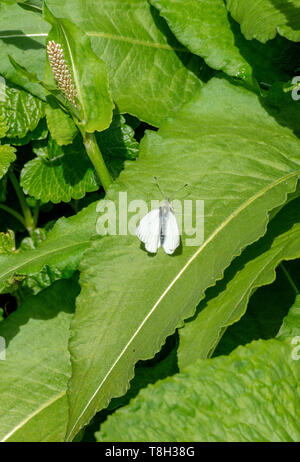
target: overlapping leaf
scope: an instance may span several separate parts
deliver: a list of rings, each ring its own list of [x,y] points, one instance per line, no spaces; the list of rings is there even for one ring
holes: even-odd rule
[[[38,157],[26,163],[21,173],[21,185],[26,193],[45,202],[50,201],[54,203],[64,202],[68,202],[72,199],[81,199],[88,192],[95,191],[100,188],[93,167],[84,150],[81,140],[77,138],[73,144],[67,146],[62,149],[53,141],[40,150]]]
[[[288,271],[289,276],[300,287],[298,259],[281,263],[276,270],[276,280],[271,284],[258,288],[250,299],[245,313],[239,321],[228,327],[225,332],[213,353],[212,357],[229,354],[236,348],[241,345],[246,345],[254,340],[263,339],[267,340],[275,337],[279,330],[283,320],[288,313],[291,306],[294,304],[296,293],[285,272]]]
[[[300,434],[297,416],[300,411],[300,361],[294,360],[292,356],[293,347],[291,335],[300,334],[300,301],[299,296],[285,322],[285,326],[277,339],[253,342],[245,347],[239,347],[227,357],[221,357],[208,360],[198,360],[195,364],[188,367],[185,372],[164,380],[143,390],[128,406],[118,411],[105,422],[97,436],[100,441],[120,442],[141,441],[152,442],[166,441],[255,442],[297,442],[300,438]],[[293,331],[286,327],[291,321],[293,325]]]
[[[21,185],[26,193],[45,202],[49,201],[56,203],[63,201],[68,202],[72,199],[82,199],[87,192],[99,190],[99,182],[93,167],[84,150],[81,137],[77,136],[72,145],[61,147],[51,138],[47,140],[35,143],[34,151],[38,157],[26,163],[21,173]],[[110,127],[96,136],[103,156],[112,175],[115,179],[123,168],[126,159],[134,160],[138,154],[139,145],[134,138],[134,131],[126,124],[123,116],[116,114]]]
[[[62,218],[57,222],[45,241],[41,243],[37,249],[33,250],[23,251],[17,254],[8,256],[0,255],[0,292],[8,289],[10,284],[13,283],[15,275],[33,275],[38,273],[47,265],[51,271],[61,271],[61,277],[70,277],[75,270],[77,269],[83,253],[90,245],[90,237],[95,234],[96,224],[96,204],[94,203],[73,217],[67,218]]]
[[[45,41],[50,27],[42,18],[40,14],[22,8],[18,5],[10,5],[0,4],[0,75],[4,76],[7,80],[19,85],[36,95],[44,99],[44,92],[40,85],[29,81],[16,72],[9,60],[8,56],[12,55],[18,63],[27,68],[38,75],[42,81],[45,67]]]
[[[0,179],[6,174],[10,165],[16,158],[15,152],[15,148],[9,145],[0,145]]]
[[[101,4],[95,0],[85,4],[78,0],[73,0],[67,4],[54,0],[48,0],[47,4],[56,17],[69,19],[78,25],[90,36],[94,50],[107,64],[113,97],[120,111],[131,113],[154,125],[160,125],[164,118],[173,113],[200,87],[209,75],[201,60],[192,55],[173,37],[164,21],[145,0],[135,0],[129,4],[124,4],[123,0],[115,0]],[[45,63],[45,39],[49,31],[49,26],[40,15],[30,11],[25,11],[18,5],[9,6],[1,5],[0,36],[0,73],[15,83],[44,98],[44,91],[40,85],[28,81],[15,70],[7,58],[8,53],[19,63],[37,75],[42,80]],[[20,53],[20,47],[26,48],[26,61]],[[129,18],[125,22],[124,17]]]
[[[92,50],[89,37],[85,34],[74,24],[61,16],[61,11],[55,18],[44,1],[44,18],[53,26],[48,36],[48,41],[54,40],[56,43],[61,45],[63,50],[65,59],[71,73],[76,91],[81,115],[81,119],[80,124],[86,132],[102,131],[109,127],[112,119],[113,104],[109,88],[107,69],[105,64]],[[46,67],[46,79],[51,82],[50,77],[53,77],[49,64]]]
[[[186,1],[178,0],[150,0],[153,6],[159,9],[160,13],[167,21],[171,29],[179,40],[193,52],[204,58],[208,65],[215,69],[221,69],[228,74],[244,78],[250,78],[252,73],[250,66],[244,58],[235,42],[236,38],[232,30],[227,11],[223,0],[190,0]]]
[[[296,42],[300,40],[300,4],[299,0],[264,0],[263,2],[259,0],[253,0],[250,2],[247,0],[226,0],[227,7],[234,19],[240,23],[242,32],[249,41],[254,38],[264,43],[269,40],[275,37],[277,32],[288,39]]]
[[[4,97],[0,99],[0,114],[5,120],[8,128],[6,136],[10,138],[23,138],[31,131],[35,130],[40,120],[44,115],[44,105],[42,101],[23,90],[9,87],[6,87],[6,89]]]
[[[300,200],[296,199],[283,208],[269,226],[267,234],[259,241],[246,249],[241,256],[236,259],[225,273],[224,279],[206,293],[207,295],[198,308],[198,316],[186,323],[184,328],[180,330],[180,345],[178,351],[179,366],[181,370],[199,358],[205,359],[211,355],[225,329],[230,325],[238,321],[245,313],[250,296],[256,288],[271,283],[276,277],[275,270],[281,261],[300,257]]]
[[[240,31],[240,27],[229,15],[223,0],[189,0],[185,1],[175,0],[150,0],[153,5],[159,9],[160,13],[167,21],[171,29],[180,42],[193,52],[204,58],[208,65],[215,69],[222,70],[229,75],[238,77],[257,90],[257,85],[253,78],[259,81],[270,84],[279,80],[288,80],[288,70],[287,59],[293,59],[292,46],[286,41],[280,37],[263,46],[260,42],[246,40]]]
[[[6,344],[6,359],[0,362],[1,381],[0,386],[0,441],[6,441],[29,442],[64,441],[68,412],[68,405],[66,395],[67,380],[71,372],[71,366],[67,347],[70,322],[79,288],[77,283],[70,281],[60,281],[35,297],[31,297],[24,302],[15,313],[11,314],[5,321],[1,322],[0,333]]]
[[[165,117],[175,112],[183,103],[189,99],[196,89],[202,86],[202,82],[198,78],[202,65],[201,61],[189,53],[172,35],[164,21],[146,0],[132,0],[128,2],[121,0],[112,0],[100,3],[96,0],[85,2],[78,0],[73,0],[63,3],[58,0],[48,0],[47,4],[53,13],[58,17],[67,18],[81,27],[91,39],[94,50],[107,64],[113,97],[120,112],[128,112],[149,123],[157,126],[161,124]]]
[[[70,384],[70,401],[71,405],[68,438],[73,438],[82,426],[87,423],[97,410],[106,407],[111,398],[125,393],[133,373],[133,368],[136,361],[153,357],[165,340],[185,319],[193,314],[206,289],[221,277],[235,255],[239,255],[244,247],[253,242],[265,233],[268,220],[268,212],[286,201],[287,194],[295,190],[300,171],[300,152],[299,141],[292,131],[279,125],[262,106],[255,95],[224,80],[213,79],[172,119],[165,123],[158,133],[148,133],[143,143],[139,159],[125,170],[108,192],[107,198],[118,204],[120,192],[127,192],[127,201],[138,199],[161,199],[153,179],[154,175],[158,176],[164,189],[169,194],[188,181],[191,200],[205,200],[205,239],[192,246],[186,241],[187,235],[183,233],[182,248],[171,257],[161,252],[151,258],[141,247],[136,237],[131,235],[108,236],[93,243],[93,248],[86,253],[81,268],[81,291],[72,328],[73,333],[70,345],[73,365],[73,374]],[[118,332],[112,344],[109,332]]]
[[[58,103],[52,95],[47,95],[47,104],[45,110],[47,122],[48,127],[52,137],[59,145],[66,145],[71,144],[75,137],[78,130],[71,116],[67,113],[60,107]]]

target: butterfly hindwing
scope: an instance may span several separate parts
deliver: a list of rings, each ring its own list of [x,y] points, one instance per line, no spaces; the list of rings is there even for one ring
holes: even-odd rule
[[[180,235],[178,226],[176,218],[174,213],[171,208],[170,209],[166,223],[165,233],[164,240],[162,246],[164,250],[167,254],[172,254],[179,245],[180,243]]]

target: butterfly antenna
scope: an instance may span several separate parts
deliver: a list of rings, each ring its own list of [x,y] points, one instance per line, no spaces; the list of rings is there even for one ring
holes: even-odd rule
[[[166,195],[165,194],[161,188],[159,184],[158,179],[155,175],[154,177],[153,177],[160,192],[164,199],[166,198]]]
[[[187,183],[185,185],[181,187],[177,190],[174,192],[173,191],[173,195],[171,196],[176,197],[177,194],[184,189],[190,185]],[[171,203],[173,199],[170,199],[170,201]]]

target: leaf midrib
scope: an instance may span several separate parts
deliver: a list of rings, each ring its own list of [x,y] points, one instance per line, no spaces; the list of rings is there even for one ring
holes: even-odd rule
[[[90,31],[92,32],[86,32],[86,36],[93,37],[105,38],[113,40],[120,41],[134,45],[136,45],[165,50],[170,51],[186,53],[190,54],[190,51],[183,47],[173,47],[167,44],[160,43],[156,42],[150,42],[146,40],[136,39],[129,37],[123,36],[102,32],[96,32]],[[33,33],[34,34],[18,34],[0,35],[0,39],[15,38],[47,37],[49,33],[41,33],[37,34]]]
[[[6,279],[9,274],[13,274],[18,270],[27,265],[35,261],[38,262],[39,259],[43,259],[45,256],[68,249],[85,246],[90,244],[90,240],[86,240],[88,241],[83,241],[79,243],[73,244],[66,246],[57,248],[48,252],[42,253],[37,256],[27,260],[25,263],[20,264],[15,267],[8,270],[7,272],[0,274],[0,284],[2,280],[2,279]],[[37,247],[36,251],[40,250]],[[29,254],[33,251],[28,251]],[[24,254],[22,255],[25,255],[25,251]]]
[[[122,36],[114,34],[103,32],[96,32],[92,31],[90,32],[86,32],[87,35],[91,37],[107,38],[107,39],[123,41],[130,44],[143,46],[161,49],[186,53],[190,53],[190,51],[183,47],[173,47],[167,44],[160,43],[156,42],[152,42],[145,40],[137,39],[125,36]]]
[[[15,433],[21,428],[25,425],[38,414],[48,407],[52,405],[55,402],[62,398],[66,395],[66,389],[58,394],[42,405],[22,421],[12,429],[9,433],[5,435],[1,442],[5,442],[6,441]]]
[[[181,269],[150,310],[114,362],[89,400],[76,420],[70,431],[67,435],[67,441],[72,436],[72,432],[83,415],[113,370],[136,337],[161,302],[186,270],[202,251],[231,221],[256,200],[263,196],[266,193],[281,183],[289,179],[300,175],[300,170],[297,171],[284,176],[275,181],[256,193],[232,213],[229,216],[224,222],[222,222],[210,236],[189,259],[182,269]]]

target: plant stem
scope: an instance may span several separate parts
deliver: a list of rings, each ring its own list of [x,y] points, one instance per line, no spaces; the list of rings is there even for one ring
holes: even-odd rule
[[[0,204],[0,209],[2,209],[8,213],[13,216],[20,222],[21,222],[24,227],[26,227],[24,218],[21,214],[7,206],[3,204]]]
[[[83,136],[85,149],[90,159],[94,166],[99,177],[101,183],[105,191],[113,182],[102,156],[100,149],[98,145],[94,134],[89,133],[85,133]]]
[[[35,228],[34,220],[30,209],[26,201],[26,199],[17,179],[13,172],[9,172],[9,177],[14,188],[20,203],[21,208],[24,216],[24,220],[25,226],[30,235]]]
[[[34,210],[33,218],[34,222],[35,229],[37,226],[38,220],[40,208],[40,201],[39,199],[36,203]]]
[[[300,293],[295,283],[290,275],[288,271],[285,267],[283,263],[281,263],[280,266],[287,279],[288,280],[296,295],[300,295],[298,294]]]

